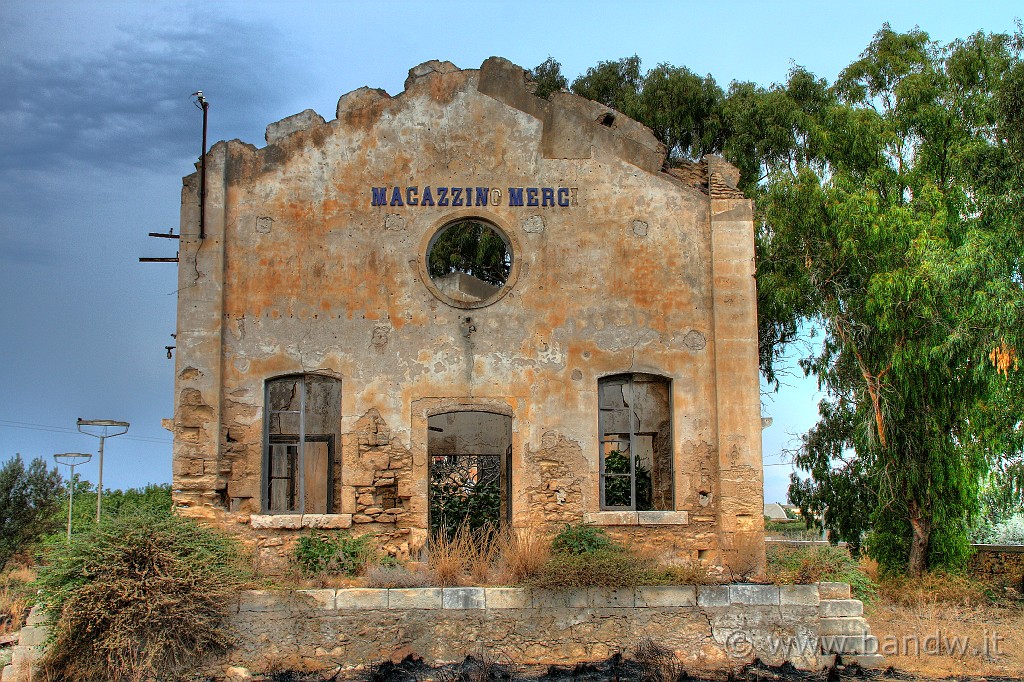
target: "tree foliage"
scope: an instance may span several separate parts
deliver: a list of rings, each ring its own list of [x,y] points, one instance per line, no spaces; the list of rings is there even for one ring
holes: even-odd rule
[[[114,517],[124,513],[146,513],[156,516],[168,516],[172,514],[173,507],[170,484],[149,484],[142,488],[118,489],[104,489],[102,501],[102,517]],[[74,534],[88,531],[96,524],[96,485],[82,479],[76,474],[72,517]],[[63,498],[61,506],[61,519],[67,519],[67,499]]]
[[[20,455],[16,455],[13,459],[7,461],[0,469],[0,568],[4,565],[13,555],[58,526],[60,522],[57,513],[61,504],[62,478],[56,468],[49,470],[43,458],[36,458],[26,467]]]
[[[527,76],[536,83],[534,94],[547,99],[551,94],[568,88],[568,81],[562,73],[560,63],[549,56],[543,63],[528,71]]]
[[[899,34],[884,26],[860,58],[848,67],[828,90],[830,101],[807,118],[806,133],[796,138],[795,163],[773,166],[759,196],[767,232],[760,272],[777,282],[789,308],[825,331],[821,351],[803,364],[826,394],[819,424],[805,436],[795,463],[811,474],[810,481],[794,480],[790,493],[806,512],[818,512],[839,538],[857,541],[870,526],[869,552],[887,569],[920,572],[929,566],[961,566],[968,553],[966,529],[978,510],[979,485],[992,463],[1019,446],[1019,429],[993,400],[1006,383],[987,360],[992,348],[1013,331],[1022,305],[1020,281],[1021,235],[1019,218],[1001,204],[1010,178],[1005,171],[1008,140],[999,134],[997,104],[1002,81],[1020,57],[1011,37],[978,34],[947,46],[936,45],[920,30]]]
[[[442,277],[455,272],[463,272],[498,287],[503,286],[507,280],[511,269],[511,254],[503,237],[487,224],[474,220],[463,220],[447,226],[433,242],[428,253],[428,265],[431,277]]]

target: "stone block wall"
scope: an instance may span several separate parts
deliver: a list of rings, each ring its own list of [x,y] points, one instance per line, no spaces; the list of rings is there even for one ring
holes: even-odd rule
[[[971,560],[969,567],[970,572],[980,579],[1012,585],[1019,589],[1024,589],[1024,546],[1016,545],[980,545],[973,545],[975,553]]]
[[[312,670],[332,667],[342,660],[348,665],[367,664],[412,652],[433,664],[458,661],[482,648],[520,664],[566,664],[606,658],[616,652],[628,653],[646,636],[673,650],[690,670],[729,669],[758,659],[775,665],[788,661],[802,669],[814,670],[834,662],[836,652],[870,667],[882,664],[881,656],[865,655],[874,641],[862,616],[862,603],[850,598],[849,584],[825,583],[818,585],[766,585],[658,586],[619,589],[593,588],[559,592],[502,587],[245,591],[227,621],[239,637],[226,662],[255,670],[278,669]]]
[[[37,606],[31,610],[25,626],[18,632],[18,644],[14,647],[11,663],[3,668],[0,678],[0,682],[31,682],[35,679],[41,679],[36,673],[34,664],[41,655],[45,644],[50,635],[50,629],[45,625],[46,619],[44,612]]]

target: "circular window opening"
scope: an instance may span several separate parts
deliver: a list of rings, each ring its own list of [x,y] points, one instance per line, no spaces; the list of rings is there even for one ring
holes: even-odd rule
[[[452,304],[462,307],[475,307],[492,302],[500,296],[509,279],[512,268],[513,256],[510,242],[504,233],[492,224],[478,219],[462,219],[445,225],[431,239],[426,252],[426,266],[431,281],[438,292]]]

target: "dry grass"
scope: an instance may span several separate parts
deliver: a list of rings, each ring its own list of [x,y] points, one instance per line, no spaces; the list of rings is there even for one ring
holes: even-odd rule
[[[19,629],[24,621],[33,600],[33,591],[29,586],[36,578],[36,573],[31,567],[19,566],[6,571],[0,578],[0,634],[5,634]]]
[[[514,584],[523,584],[538,574],[551,555],[551,540],[537,529],[528,528],[526,529],[511,529],[500,537],[499,572],[503,582]]]
[[[434,578],[432,572],[425,567],[411,566],[375,566],[367,569],[365,579],[366,586],[373,588],[412,588],[429,586],[434,584]]]
[[[964,575],[936,573],[931,573],[918,578],[898,577],[885,578],[878,581],[878,592],[884,601],[897,606],[912,607],[936,604],[967,607],[984,606],[993,602],[993,594],[986,584]]]
[[[878,577],[876,566],[865,561],[867,573],[878,580],[878,601],[870,608],[867,616],[873,634],[878,638],[880,653],[886,656],[887,664],[922,677],[934,678],[954,676],[1024,676],[1024,603],[996,597],[987,585],[965,576],[936,573],[917,578],[899,577]]]
[[[438,586],[447,587],[471,584],[489,584],[491,568],[495,564],[498,535],[492,530],[475,530],[464,524],[450,534],[438,533],[432,538],[429,548],[428,565]]]
[[[933,678],[972,675],[1019,677],[1024,675],[1024,613],[1019,606],[961,605],[937,602],[926,602],[911,606],[883,600],[871,609],[868,618],[872,632],[878,639],[880,652],[886,657],[887,665],[925,677]]]

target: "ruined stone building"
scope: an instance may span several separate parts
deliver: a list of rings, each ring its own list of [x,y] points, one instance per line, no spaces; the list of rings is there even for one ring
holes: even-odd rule
[[[263,149],[236,140],[213,145],[206,158],[207,190],[204,222],[199,225],[199,173],[185,177],[182,199],[174,427],[174,493],[180,512],[239,529],[270,557],[305,528],[343,528],[376,533],[383,547],[400,558],[419,555],[438,519],[489,518],[519,528],[587,522],[668,555],[747,569],[763,561],[761,462],[752,206],[736,188],[737,170],[717,157],[669,169],[665,149],[646,127],[609,108],[565,92],[537,98],[522,68],[493,57],[473,71],[434,61],[412,68],[401,95],[363,87],[341,97],[331,122],[308,110],[268,126]]]

